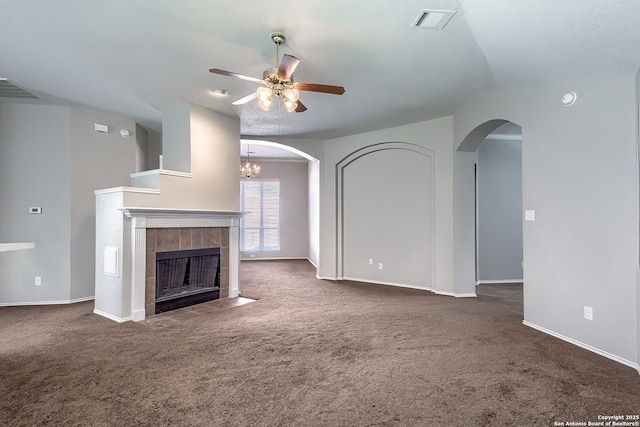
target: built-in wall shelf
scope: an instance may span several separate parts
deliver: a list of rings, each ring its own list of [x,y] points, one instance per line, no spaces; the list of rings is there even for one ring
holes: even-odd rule
[[[35,243],[33,242],[27,242],[23,243],[0,243],[0,252],[14,251],[19,250],[35,248]]]

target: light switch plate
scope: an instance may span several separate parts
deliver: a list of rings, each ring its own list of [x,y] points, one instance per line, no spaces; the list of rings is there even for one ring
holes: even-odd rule
[[[593,308],[588,306],[584,306],[584,318],[588,320],[593,320]]]
[[[533,210],[525,210],[525,221],[534,221],[535,219],[535,211]]]

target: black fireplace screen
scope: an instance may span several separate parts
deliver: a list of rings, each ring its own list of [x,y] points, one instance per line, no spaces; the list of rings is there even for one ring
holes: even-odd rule
[[[220,258],[220,248],[203,249],[160,252],[156,254],[156,302],[179,298],[191,295],[219,290]]]

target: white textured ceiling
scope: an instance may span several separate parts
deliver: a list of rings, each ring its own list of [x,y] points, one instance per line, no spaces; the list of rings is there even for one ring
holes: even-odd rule
[[[634,73],[640,66],[640,0],[595,1],[591,0],[437,0],[417,1],[271,0],[106,0],[0,0],[0,77],[6,77],[47,102],[83,105],[133,118],[144,125],[160,130],[163,108],[175,102],[191,102],[241,119],[241,132],[247,136],[289,135],[328,138],[451,115],[460,104],[481,92],[516,84],[535,84],[575,78],[602,78],[621,73]],[[345,86],[346,93],[341,96],[303,92],[301,98],[308,109],[305,113],[287,113],[279,103],[266,114],[254,102],[238,107],[230,103],[254,91],[257,84],[209,73],[208,68],[218,68],[261,78],[263,70],[276,65],[275,48],[268,36],[273,31],[283,31],[288,37],[280,52],[294,55],[302,60],[294,75],[296,81]],[[423,8],[458,10],[457,14],[443,31],[409,28]],[[219,88],[227,89],[230,96],[215,99],[208,90]]]

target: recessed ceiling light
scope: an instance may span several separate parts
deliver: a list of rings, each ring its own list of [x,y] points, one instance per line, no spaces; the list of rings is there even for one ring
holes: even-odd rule
[[[563,96],[561,100],[564,106],[570,106],[574,104],[577,98],[577,94],[574,92],[569,92]]]
[[[443,29],[449,22],[457,12],[449,10],[443,10],[423,9],[411,26],[416,28],[437,29]]]
[[[223,97],[227,95],[228,93],[229,92],[225,89],[217,89],[209,91],[211,94],[217,97]]]

